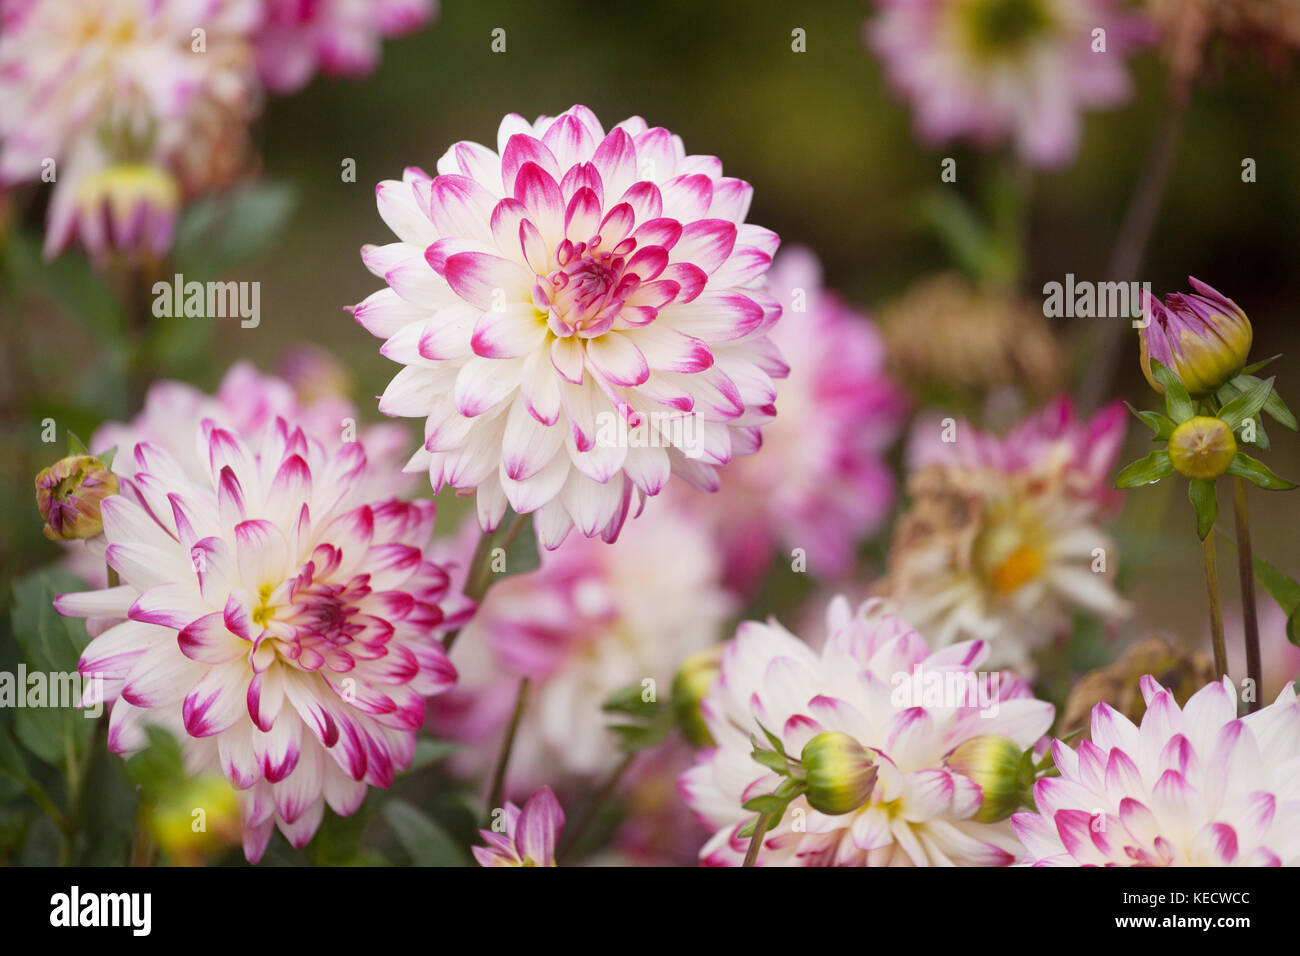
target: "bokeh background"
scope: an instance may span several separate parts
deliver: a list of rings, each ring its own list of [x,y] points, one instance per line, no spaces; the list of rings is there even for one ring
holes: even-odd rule
[[[908,109],[891,94],[861,38],[868,7],[857,0],[829,0],[797,9],[779,0],[702,4],[688,0],[642,5],[445,0],[437,21],[419,33],[386,43],[381,68],[362,82],[319,77],[303,93],[270,101],[257,129],[262,165],[259,186],[231,205],[190,211],[177,257],[261,286],[262,324],[243,330],[237,320],[144,319],[142,350],[129,351],[123,331],[141,320],[122,314],[110,293],[114,277],[97,275],[74,253],[48,265],[38,255],[44,201],[38,186],[9,195],[0,214],[3,255],[0,446],[0,662],[15,659],[7,605],[13,578],[60,555],[42,536],[32,497],[32,475],[63,452],[65,428],[86,437],[101,420],[134,415],[144,382],[174,376],[211,389],[232,361],[246,357],[269,371],[291,347],[307,341],[327,350],[345,366],[357,401],[369,415],[393,368],[343,309],[378,288],[357,254],[362,243],[388,241],[375,207],[373,185],[414,164],[430,170],[448,145],[463,138],[493,144],[501,115],[514,111],[530,117],[585,103],[608,125],[636,113],[681,135],[689,151],[722,156],[726,171],[755,185],[751,219],[821,256],[828,285],[875,314],[921,277],[958,266],[929,213],[939,192],[956,193],[978,208],[995,186],[1004,156],[917,144]],[[1297,399],[1297,304],[1300,300],[1300,101],[1294,79],[1250,52],[1215,48],[1197,84],[1141,276],[1159,294],[1184,288],[1191,273],[1237,300],[1255,324],[1255,358],[1286,353],[1273,367],[1283,397]],[[1024,256],[1015,282],[1031,302],[1041,302],[1043,284],[1066,276],[1102,280],[1122,219],[1169,102],[1158,50],[1135,58],[1136,95],[1125,108],[1088,116],[1081,155],[1064,171],[1034,175],[1026,190]],[[1154,631],[1200,643],[1207,628],[1199,593],[1200,559],[1180,482],[1166,482],[1131,498],[1116,528],[1126,580],[1139,610],[1119,637]],[[1098,354],[1086,346],[1099,319],[1053,319],[1050,329],[1071,352],[1070,376],[1108,379],[1107,396],[1155,405],[1137,366],[1137,333],[1126,328],[1117,363],[1097,372]],[[1300,571],[1293,497],[1252,490],[1257,552],[1290,574]],[[1275,426],[1269,464],[1283,476],[1300,476],[1300,438]],[[1134,421],[1123,461],[1145,453],[1146,432]],[[1221,557],[1229,604],[1237,591],[1230,551]],[[940,161],[957,158],[958,182],[940,183]],[[42,444],[42,422],[58,422],[59,443]],[[1241,181],[1245,157],[1257,163],[1257,182]],[[806,53],[790,49],[794,29],[806,31]],[[342,181],[342,163],[356,160],[356,182]],[[492,52],[495,29],[505,30],[506,52]],[[956,409],[979,418],[982,406]]]

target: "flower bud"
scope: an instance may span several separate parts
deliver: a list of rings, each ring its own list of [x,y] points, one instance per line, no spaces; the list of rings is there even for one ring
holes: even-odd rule
[[[860,743],[850,735],[838,732],[823,732],[810,739],[803,748],[800,761],[805,771],[806,795],[809,804],[815,809],[825,814],[838,815],[852,812],[865,804],[873,792],[877,771],[870,755]]]
[[[1144,375],[1157,393],[1165,390],[1153,377],[1150,361],[1155,360],[1169,368],[1194,397],[1212,393],[1237,374],[1246,362],[1252,343],[1253,334],[1251,324],[1245,314],[1235,303],[1204,283],[1189,277],[1189,281],[1199,294],[1174,293],[1167,296],[1163,304],[1149,295],[1144,303],[1148,325],[1140,330],[1140,358]]]
[[[67,540],[93,537],[102,531],[101,502],[119,491],[118,478],[98,459],[88,455],[71,455],[42,470],[35,479],[36,499],[41,516],[45,519],[44,534],[49,540]]]
[[[134,257],[160,257],[170,249],[181,201],[180,185],[166,169],[146,164],[119,164],[87,174],[77,181],[73,190],[56,199],[51,207],[45,246],[46,257],[54,256],[75,239],[82,244],[95,262],[103,262],[111,251]]]
[[[944,762],[948,769],[970,779],[981,787],[983,795],[980,807],[973,819],[987,823],[1004,820],[1019,808],[1021,797],[1020,768],[1024,750],[1010,738],[994,735],[981,735],[969,739],[950,752]]]
[[[1222,420],[1212,417],[1197,416],[1189,419],[1176,427],[1169,439],[1168,451],[1175,468],[1178,472],[1191,479],[1215,479],[1224,473],[1237,453],[1237,446],[1231,428]]]
[[[672,688],[672,703],[677,722],[683,734],[692,745],[699,748],[714,747],[715,743],[703,719],[700,709],[700,703],[713,685],[720,671],[721,645],[697,653],[686,658],[675,676]]]

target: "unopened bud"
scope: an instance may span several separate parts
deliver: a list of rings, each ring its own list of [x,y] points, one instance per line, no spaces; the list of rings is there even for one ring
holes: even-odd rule
[[[876,780],[877,770],[870,755],[858,741],[848,734],[837,732],[823,732],[810,739],[803,748],[800,759],[805,772],[806,796],[809,804],[820,812],[833,815],[850,813],[864,805],[870,799]]]
[[[1175,468],[1178,472],[1191,479],[1213,479],[1223,475],[1237,453],[1237,445],[1231,429],[1224,421],[1214,417],[1196,416],[1177,426],[1170,437],[1168,451]]]
[[[700,748],[716,746],[714,741],[703,719],[699,705],[713,685],[720,671],[721,646],[692,654],[683,662],[674,679],[672,689],[672,705],[677,722],[683,734],[692,745]]]
[[[97,458],[87,455],[71,455],[38,473],[35,482],[37,506],[45,522],[44,535],[51,540],[83,539],[95,536],[102,531],[101,503],[119,490],[118,478]]]
[[[980,786],[983,794],[981,805],[973,819],[982,822],[994,822],[1004,820],[1019,808],[1022,783],[1020,777],[1021,763],[1025,751],[1010,738],[993,735],[982,735],[969,739],[950,752],[944,762],[948,769],[968,778]]]

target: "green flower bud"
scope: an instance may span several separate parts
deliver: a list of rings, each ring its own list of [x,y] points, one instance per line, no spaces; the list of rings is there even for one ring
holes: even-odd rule
[[[102,531],[101,502],[106,498],[117,493],[119,489],[118,478],[98,459],[88,455],[71,455],[42,470],[35,479],[36,499],[41,516],[45,519],[44,534],[49,540],[67,540],[93,537]]]
[[[691,655],[684,661],[676,675],[672,687],[672,704],[677,723],[683,734],[690,743],[698,748],[713,747],[715,743],[703,719],[700,709],[700,703],[712,687],[719,673],[722,647],[718,646]]]
[[[1214,479],[1225,473],[1237,453],[1237,445],[1231,429],[1225,421],[1212,417],[1198,416],[1189,419],[1176,427],[1169,440],[1168,452],[1175,468],[1178,472],[1191,479]]]
[[[974,817],[976,821],[988,823],[1004,820],[1019,808],[1021,801],[1020,769],[1024,751],[1018,744],[1008,738],[994,735],[981,735],[967,740],[949,753],[945,760],[945,766],[951,771],[966,777],[980,786],[983,793],[981,805]]]
[[[822,813],[837,815],[853,812],[865,804],[873,792],[877,771],[871,756],[859,742],[848,734],[837,732],[823,732],[810,739],[803,748],[800,760],[805,772],[806,795],[809,805]]]

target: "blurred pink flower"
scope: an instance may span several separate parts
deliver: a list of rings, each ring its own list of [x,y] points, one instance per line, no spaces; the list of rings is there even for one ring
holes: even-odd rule
[[[880,56],[888,79],[914,109],[917,134],[929,144],[967,137],[986,147],[1010,139],[1021,156],[1034,166],[1055,167],[1069,162],[1079,150],[1082,110],[1113,107],[1130,98],[1132,86],[1124,58],[1148,36],[1146,20],[1121,11],[1113,0],[878,0],[879,14],[865,26],[866,44]]]
[[[316,71],[343,76],[364,76],[375,68],[380,58],[382,38],[402,35],[423,26],[438,13],[438,0],[265,0],[266,14],[256,38],[258,68],[263,82],[270,91],[279,94],[292,93],[306,85]]]
[[[768,274],[769,290],[782,305],[785,317],[770,335],[791,370],[777,388],[777,417],[762,430],[762,453],[740,459],[723,473],[720,494],[705,499],[683,491],[682,503],[715,528],[725,550],[728,585],[743,595],[753,592],[777,550],[802,549],[810,575],[838,578],[851,568],[856,545],[875,531],[895,498],[894,480],[881,455],[897,435],[904,409],[903,393],[886,376],[883,345],[874,325],[823,287],[820,263],[808,249],[788,248],[778,256]]]
[[[220,769],[239,791],[246,857],[258,861],[275,826],[296,847],[305,846],[319,826],[326,804],[345,817],[358,809],[368,785],[386,788],[414,756],[416,731],[425,719],[425,697],[448,689],[457,677],[437,635],[462,622],[472,608],[450,590],[447,572],[425,553],[435,523],[433,501],[367,500],[362,494],[369,462],[360,442],[327,447],[277,415],[254,446],[207,418],[191,426],[203,452],[195,475],[163,447],[144,440],[125,453],[135,463],[121,490],[103,505],[105,560],[120,575],[120,586],[59,596],[54,606],[63,615],[114,621],[83,650],[80,673],[103,676],[105,699],[112,702],[107,746],[116,753],[128,755],[146,747],[148,726],[165,728],[181,741],[190,774]]]
[[[521,677],[532,678],[528,706],[512,751],[508,793],[516,793],[558,776],[588,776],[612,769],[618,758],[615,738],[600,708],[611,692],[645,680],[660,699],[666,699],[677,668],[685,657],[716,642],[733,601],[721,585],[721,562],[709,533],[669,508],[650,521],[633,522],[615,545],[576,537],[552,552],[543,552],[541,568],[494,583],[456,643],[455,656],[461,678],[454,692],[439,699],[430,712],[434,733],[471,745],[451,760],[453,768],[464,774],[482,773],[495,752],[511,714]],[[470,520],[458,541],[438,553],[457,552],[464,568],[478,534]]]
[[[557,842],[565,824],[565,814],[550,787],[543,787],[532,794],[521,809],[511,802],[506,804],[502,821],[503,833],[493,829],[481,830],[480,834],[488,846],[472,848],[473,855],[480,865],[486,867],[550,867],[556,865],[555,851]]]
[[[759,428],[774,416],[775,378],[786,370],[768,333],[782,311],[762,281],[780,239],[773,232],[745,222],[753,189],[745,182],[724,175],[717,157],[686,154],[680,138],[635,116],[606,132],[590,109],[576,105],[558,117],[541,117],[533,124],[512,113],[500,123],[497,153],[476,143],[458,142],[438,161],[436,178],[414,168],[377,188],[379,212],[400,241],[362,248],[365,265],[388,285],[354,308],[356,320],[384,342],[382,353],[402,366],[379,402],[385,415],[425,418],[425,442],[407,468],[428,473],[432,486],[474,490],[481,527],[495,529],[508,504],[518,513],[534,513],[538,539],[547,549],[557,547],[575,525],[583,535],[615,539],[629,512],[660,491],[673,473],[708,491],[718,488],[717,467],[759,448]]]
[[[62,0],[38,4],[3,0],[0,57],[0,186],[32,181],[54,182],[45,252],[55,256],[75,235],[101,260],[109,248],[155,254],[170,242],[175,190],[187,196],[225,183],[244,158],[245,128],[257,111],[260,97],[248,35],[262,16],[259,0]]]

